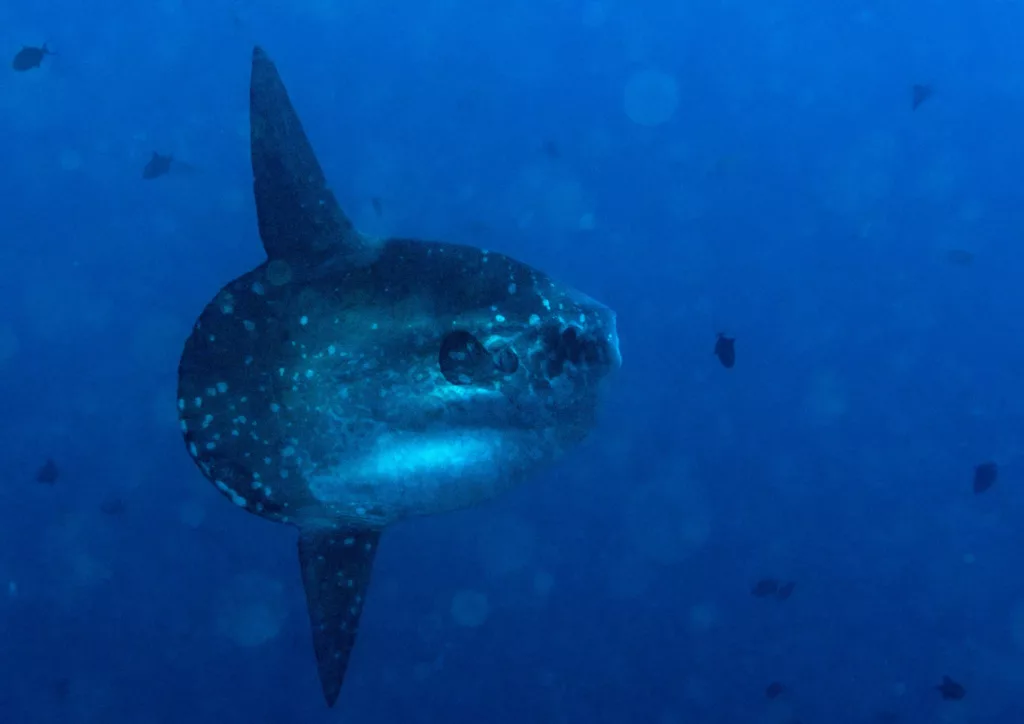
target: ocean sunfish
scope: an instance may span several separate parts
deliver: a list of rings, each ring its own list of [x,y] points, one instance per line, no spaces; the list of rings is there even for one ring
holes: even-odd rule
[[[273,61],[257,46],[252,57],[250,92],[250,146],[258,227],[267,260],[226,285],[204,309],[185,344],[179,367],[178,409],[187,450],[205,477],[241,509],[299,529],[298,551],[322,690],[330,707],[338,698],[356,636],[382,529],[402,519],[465,508],[498,495],[558,459],[582,441],[593,428],[606,384],[621,364],[615,314],[609,308],[513,258],[471,246],[397,238],[378,240],[357,232],[334,198]]]

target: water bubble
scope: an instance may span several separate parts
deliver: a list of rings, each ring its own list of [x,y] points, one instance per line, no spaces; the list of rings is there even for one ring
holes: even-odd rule
[[[450,610],[452,617],[458,625],[469,628],[478,628],[489,618],[490,606],[487,595],[475,590],[464,589],[456,593],[453,597]]]
[[[626,84],[624,91],[624,108],[627,115],[633,122],[645,126],[656,126],[667,122],[675,113],[679,100],[677,83],[671,75],[654,68],[648,68],[632,75]]]
[[[252,647],[266,643],[278,635],[286,618],[286,608],[282,583],[259,573],[248,573],[234,577],[220,593],[216,621],[218,631],[239,646]]]
[[[62,169],[66,171],[74,171],[80,169],[83,164],[83,159],[80,153],[70,149],[66,149],[60,153],[60,164]]]

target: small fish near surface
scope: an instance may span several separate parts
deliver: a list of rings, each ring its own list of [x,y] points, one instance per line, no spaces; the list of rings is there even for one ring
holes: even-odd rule
[[[192,164],[181,161],[170,154],[165,155],[154,151],[150,159],[143,168],[142,177],[145,180],[152,180],[169,174],[173,171],[175,174],[184,173],[193,173],[197,171],[197,167]]]
[[[151,157],[142,170],[142,178],[145,180],[152,180],[167,175],[170,171],[173,160],[173,155],[163,155],[154,151]]]
[[[757,598],[762,598],[775,597],[781,600],[787,600],[792,594],[796,585],[796,581],[783,582],[773,578],[765,578],[757,581],[751,590],[751,595]]]
[[[975,259],[975,254],[968,250],[960,248],[953,248],[946,251],[946,258],[949,263],[955,266],[964,267],[968,267],[973,266]]]
[[[973,489],[976,494],[980,494],[985,492],[992,488],[996,482],[998,477],[998,465],[994,462],[986,462],[976,466],[973,479]]]
[[[927,84],[914,84],[911,89],[912,111],[918,109],[922,104],[933,96],[934,90],[932,86]]]
[[[35,481],[41,484],[52,485],[58,480],[60,472],[58,467],[52,458],[48,458],[44,464],[38,470],[35,477]]]
[[[966,694],[966,690],[963,685],[955,681],[948,676],[943,676],[943,682],[934,688],[939,691],[943,699],[948,700],[960,700],[964,698]]]
[[[45,42],[43,45],[38,47],[30,46],[24,46],[14,57],[12,61],[12,67],[14,71],[23,72],[40,67],[46,55],[56,55],[49,50]]]
[[[714,353],[724,368],[733,368],[736,360],[735,345],[735,339],[729,337],[719,332],[714,349]]]
[[[109,516],[117,516],[122,514],[126,511],[127,507],[124,499],[119,496],[111,496],[104,499],[100,506],[101,512]]]
[[[766,698],[773,700],[784,694],[787,690],[786,686],[778,682],[772,682],[766,687],[765,694]]]

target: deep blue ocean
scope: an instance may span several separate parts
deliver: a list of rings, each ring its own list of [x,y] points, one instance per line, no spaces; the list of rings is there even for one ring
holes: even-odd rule
[[[160,0],[150,3],[35,1],[0,4],[0,154],[0,692],[0,724],[419,724],[1021,724],[1024,686],[1024,249],[1024,4],[1016,0],[878,2],[523,0],[489,3],[464,0]],[[273,56],[338,200],[357,227],[372,235],[446,240],[507,253],[581,289],[617,311],[623,361],[591,437],[555,467],[478,508],[399,523],[384,533],[345,686],[333,710],[321,696],[292,528],[253,517],[227,502],[189,460],[177,422],[176,366],[195,319],[221,286],[262,261],[249,160],[248,81],[255,43]],[[736,365],[726,369],[712,353],[719,332],[735,339]],[[47,43],[40,67],[18,72],[9,57]],[[971,485],[978,464],[997,464],[997,482],[979,494]],[[142,179],[154,151],[174,158],[168,175]],[[797,583],[787,598],[757,593],[764,579]],[[943,676],[963,687],[960,698],[942,695]]]

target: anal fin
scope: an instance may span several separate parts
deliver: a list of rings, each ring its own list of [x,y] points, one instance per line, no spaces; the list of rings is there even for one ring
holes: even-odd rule
[[[340,693],[351,653],[354,646],[366,593],[368,589],[380,534],[380,530],[362,529],[339,529],[334,530],[300,531],[299,544],[299,557],[320,681],[328,706],[334,705]]]

